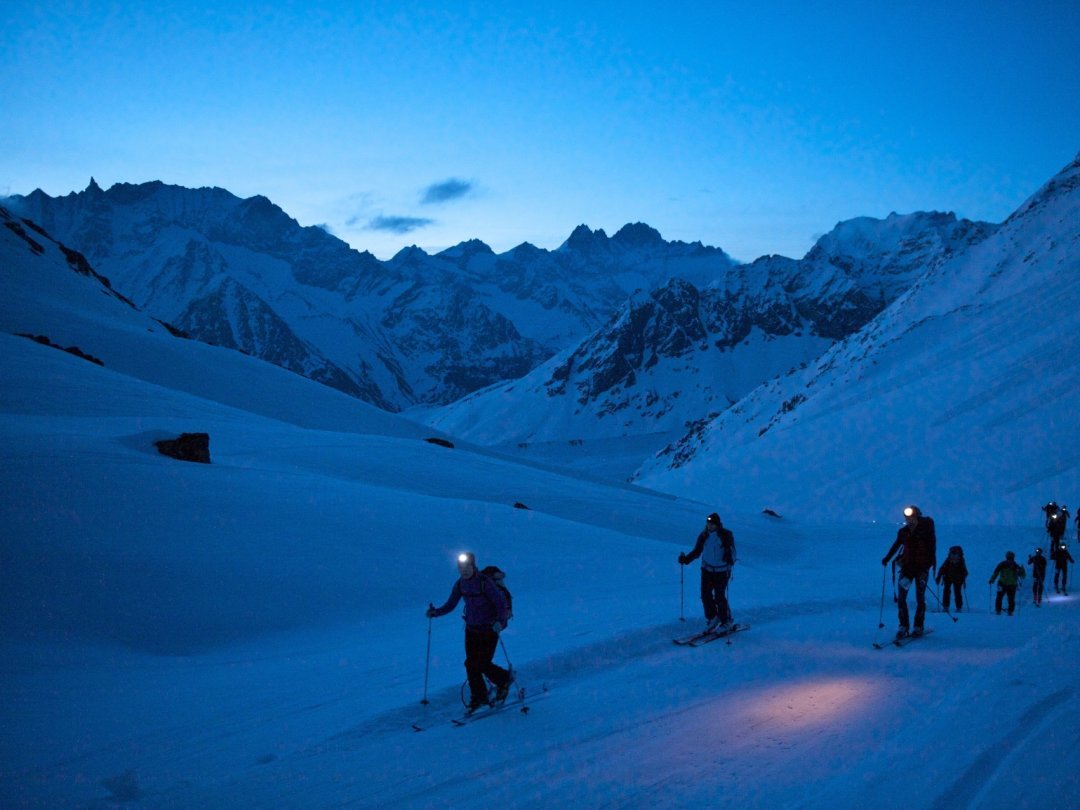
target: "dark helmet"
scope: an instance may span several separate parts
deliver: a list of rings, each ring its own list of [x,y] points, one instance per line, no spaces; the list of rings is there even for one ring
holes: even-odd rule
[[[914,505],[908,505],[903,511],[904,517],[920,517],[922,513],[918,506]]]
[[[722,526],[721,517],[715,512],[708,515],[707,519],[707,523],[714,525],[718,527]]]
[[[475,567],[475,555],[471,552],[463,552],[458,555],[457,561],[459,564],[463,564],[467,563]]]
[[[1038,548],[1035,550],[1035,554],[1037,555],[1041,555],[1043,554],[1043,550],[1042,548]]]
[[[1006,559],[1009,560],[1014,560],[1015,558],[1015,553],[1012,551],[1007,551],[1006,554]]]

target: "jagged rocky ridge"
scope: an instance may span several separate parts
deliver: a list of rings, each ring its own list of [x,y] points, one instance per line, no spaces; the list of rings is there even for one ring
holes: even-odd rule
[[[636,289],[650,289],[676,275],[702,281],[719,276],[734,264],[720,249],[663,240],[655,230],[640,224],[627,226],[611,237],[581,225],[557,251],[547,251],[525,244],[498,256],[479,241],[466,242],[433,256],[417,248],[405,249],[386,263],[353,249],[320,228],[302,227],[264,197],[241,199],[221,189],[186,189],[161,183],[117,184],[105,192],[92,180],[86,190],[54,199],[40,191],[9,199],[13,207],[83,253],[143,309],[203,340],[239,349],[333,386],[389,410],[447,402],[492,383],[519,376],[603,323]]]
[[[718,414],[763,381],[814,358],[834,342],[864,326],[924,274],[993,233],[997,226],[957,219],[953,214],[890,215],[885,221],[863,218],[840,224],[801,260],[773,256],[735,267],[700,287],[678,277],[648,292],[635,294],[610,321],[574,348],[559,355],[522,379],[472,395],[430,416],[431,423],[448,432],[482,442],[531,441],[606,437],[678,430]]]

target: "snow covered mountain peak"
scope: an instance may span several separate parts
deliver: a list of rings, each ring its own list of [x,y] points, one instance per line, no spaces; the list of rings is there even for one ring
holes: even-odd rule
[[[957,220],[953,215],[919,213],[885,220],[863,218],[840,224],[801,261],[775,256],[736,266],[719,250],[678,243],[668,245],[685,263],[672,265],[669,279],[632,294],[602,327],[576,346],[561,353],[519,381],[504,384],[448,406],[428,417],[440,429],[480,442],[532,442],[582,438],[610,438],[677,431],[725,409],[767,379],[812,360],[830,344],[863,326],[932,268],[993,232],[996,226]],[[650,251],[658,234],[647,226],[634,225],[624,236],[621,244],[641,238],[640,254]],[[581,239],[595,236],[578,228]]]
[[[808,364],[762,386],[706,424],[697,427],[643,468],[638,477],[651,485],[685,493],[708,491],[725,500],[765,503],[782,511],[803,511],[835,517],[885,518],[903,502],[922,503],[953,520],[1024,521],[1024,514],[1050,499],[1067,499],[1080,488],[1080,464],[1072,450],[1080,441],[1080,423],[1075,418],[1074,393],[1080,389],[1080,337],[1072,304],[1080,295],[1080,167],[1075,160],[989,236],[933,266],[876,318]],[[969,459],[988,446],[995,450],[973,465]],[[751,481],[738,472],[749,464],[758,472]]]

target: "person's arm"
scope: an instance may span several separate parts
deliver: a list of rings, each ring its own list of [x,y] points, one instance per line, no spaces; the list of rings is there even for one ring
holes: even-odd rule
[[[701,532],[698,537],[695,546],[689,554],[680,554],[679,560],[681,564],[688,564],[698,558],[703,551],[705,540],[707,536],[707,530]]]
[[[450,595],[445,604],[439,608],[429,607],[428,614],[429,617],[439,617],[445,615],[453,610],[462,598],[460,586],[460,580],[455,582]]]
[[[882,564],[883,566],[887,565],[899,548],[904,545],[904,540],[902,534],[902,528],[898,533],[898,534],[896,539],[885,556],[882,560]]]

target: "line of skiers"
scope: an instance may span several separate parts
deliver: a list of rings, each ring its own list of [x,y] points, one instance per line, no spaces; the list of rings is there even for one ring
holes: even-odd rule
[[[881,563],[886,567],[895,555],[900,571],[897,594],[899,628],[896,635],[900,638],[924,633],[925,595],[931,569],[936,568],[936,531],[933,519],[922,514],[918,506],[911,505],[904,509],[905,524],[898,531],[896,539]],[[1063,540],[1068,518],[1068,510],[1052,502],[1042,509],[1047,515],[1046,528],[1053,544],[1051,558],[1055,563],[1055,592],[1067,595],[1068,565],[1074,561]],[[1015,612],[1017,590],[1026,575],[1025,569],[1015,561],[1015,552],[1009,550],[1004,558],[995,568],[987,584],[998,584],[994,611],[1000,615],[1004,608],[1010,616]],[[961,546],[952,546],[944,563],[936,570],[935,581],[943,586],[942,606],[947,612],[954,597],[957,609],[963,608],[963,595],[968,573]],[[1047,562],[1040,547],[1027,559],[1033,573],[1033,595],[1036,606],[1042,604]],[[914,585],[916,604],[913,630],[910,623],[908,593]],[[1077,530],[1080,537],[1080,517],[1077,518]]]
[[[430,619],[450,613],[461,600],[465,599],[465,665],[470,691],[469,712],[489,702],[486,678],[496,687],[495,702],[504,701],[513,682],[514,673],[493,663],[500,635],[511,615],[511,596],[502,583],[502,572],[493,566],[478,571],[474,554],[467,552],[458,557],[459,576],[446,602],[438,608],[429,603],[426,614]],[[941,603],[946,612],[954,600],[958,610],[962,609],[968,571],[961,546],[952,546],[940,568],[936,563],[936,528],[932,518],[923,514],[919,507],[912,504],[904,509],[904,522],[881,564],[887,567],[893,558],[901,576],[897,582],[898,638],[923,635],[926,606],[925,596],[931,569],[936,570],[935,582],[943,587]],[[677,555],[680,566],[701,558],[700,596],[708,631],[729,629],[734,625],[727,591],[737,557],[734,536],[715,512],[709,515],[690,552]],[[1046,528],[1053,544],[1051,558],[1055,563],[1055,592],[1067,594],[1068,565],[1074,562],[1063,540],[1069,512],[1051,501],[1043,509],[1047,517]],[[1009,550],[990,576],[988,584],[998,584],[995,608],[997,615],[1005,608],[1010,616],[1015,610],[1017,588],[1025,577],[1025,569],[1015,561],[1015,553]],[[1033,573],[1033,595],[1036,606],[1042,602],[1047,562],[1040,547],[1027,559]],[[914,586],[916,603],[912,626],[907,597]],[[1080,514],[1076,518],[1078,541],[1080,537]]]

